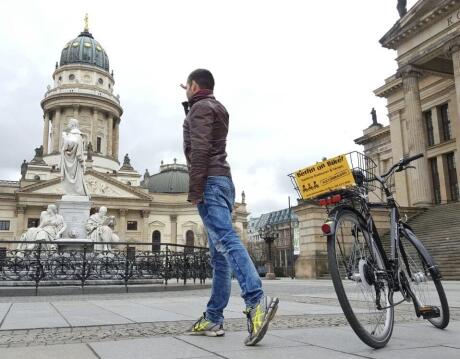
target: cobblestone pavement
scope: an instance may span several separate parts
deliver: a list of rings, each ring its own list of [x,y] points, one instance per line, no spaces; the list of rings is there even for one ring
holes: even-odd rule
[[[108,325],[90,325],[48,328],[32,328],[0,331],[0,347],[19,347],[76,343],[87,343],[139,338],[156,337],[179,335],[195,321],[192,320],[174,320],[170,321],[138,322]],[[283,280],[272,282],[264,281],[264,289],[268,294],[280,296],[282,304],[293,306],[302,304],[309,305],[318,305],[324,308],[338,308],[338,303],[330,281],[295,281]],[[91,303],[95,301],[114,301],[132,303],[133,300],[162,300],[162,302],[173,302],[183,300],[185,295],[189,301],[200,300],[209,294],[209,289],[182,292],[164,292],[123,294],[39,297],[26,297],[0,298],[0,303],[61,303],[66,302]],[[270,327],[274,330],[279,329],[340,327],[349,325],[340,310],[331,314],[326,313],[287,315],[278,315]],[[445,285],[448,296],[451,300],[451,321],[460,321],[460,283],[452,282]],[[396,324],[417,322],[423,325],[422,320],[416,318],[411,305],[404,305],[397,307],[395,320]],[[241,312],[241,318],[233,317],[226,319],[225,324],[226,331],[233,332],[246,330],[246,320]],[[236,283],[234,284],[233,293],[239,293]],[[5,321],[6,313],[3,319],[0,313],[0,325]],[[195,314],[199,315],[201,309],[197,305]],[[233,301],[238,301],[237,295],[234,295]],[[178,306],[182,305],[176,302]]]

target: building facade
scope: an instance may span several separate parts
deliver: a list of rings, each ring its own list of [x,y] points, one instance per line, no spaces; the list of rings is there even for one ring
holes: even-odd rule
[[[18,181],[0,181],[0,240],[18,240],[26,229],[38,225],[41,212],[50,204],[54,204],[63,194],[60,181],[60,151],[62,144],[62,134],[70,118],[77,118],[84,137],[86,163],[85,181],[90,192],[93,209],[106,205],[109,214],[116,218],[115,232],[122,241],[145,242],[148,247],[156,248],[161,243],[185,244],[201,246],[207,246],[206,234],[196,207],[186,201],[189,182],[187,166],[177,163],[161,164],[159,172],[151,176],[147,171],[143,178],[131,165],[129,156],[125,155],[121,164],[119,158],[120,124],[123,112],[119,96],[114,93],[115,79],[109,65],[109,59],[102,45],[94,39],[87,26],[79,36],[65,44],[53,75],[53,85],[48,87],[41,104],[43,111],[43,126],[42,145],[35,149],[34,159],[21,165],[22,178]],[[233,215],[234,226],[243,241],[247,241],[247,218],[246,203],[236,203]]]
[[[272,248],[272,259],[276,276],[291,276],[293,272],[292,270],[295,259],[296,251],[295,251],[299,236],[299,222],[295,213],[292,210],[286,209],[281,210],[263,214],[257,218],[250,218],[248,229],[248,237],[247,248],[260,274],[266,274],[266,267],[265,265],[268,260],[268,247],[264,240],[260,235],[259,230],[267,226],[271,227],[277,238],[274,241]]]
[[[402,16],[380,41],[383,47],[396,51],[398,70],[385,80],[385,84],[375,90],[375,94],[387,100],[388,115],[390,124],[384,127],[376,123],[372,124],[356,142],[364,146],[364,152],[377,162],[379,173],[383,172],[403,157],[423,153],[425,157],[412,163],[417,169],[410,169],[395,176],[394,189],[397,201],[403,206],[430,206],[459,200],[460,164],[460,0],[444,0],[438,1],[420,0],[406,13]]]

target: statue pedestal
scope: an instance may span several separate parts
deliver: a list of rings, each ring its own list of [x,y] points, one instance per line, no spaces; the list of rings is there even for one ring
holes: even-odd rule
[[[55,239],[58,249],[58,251],[77,251],[82,252],[84,248],[85,246],[87,251],[88,252],[93,252],[94,246],[92,240],[88,239],[81,239],[65,238]],[[73,242],[79,242],[77,243],[71,243]]]
[[[86,233],[85,226],[90,214],[91,203],[88,196],[76,196],[64,195],[61,200],[55,201],[58,208],[58,213],[62,215],[67,226],[65,231],[62,236],[64,238],[87,238]]]

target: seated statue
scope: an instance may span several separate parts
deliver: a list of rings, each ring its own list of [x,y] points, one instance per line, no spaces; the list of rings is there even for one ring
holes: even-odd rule
[[[99,211],[91,216],[87,221],[85,228],[87,233],[87,238],[92,240],[95,242],[118,242],[119,238],[113,231],[115,220],[114,216],[107,216],[107,207],[100,207]],[[111,244],[107,243],[108,244],[94,244],[94,251],[111,251]]]
[[[26,241],[32,243],[22,243],[18,245],[18,250],[34,250],[37,246],[37,241],[53,241],[61,237],[63,232],[66,230],[66,225],[62,216],[58,214],[56,205],[52,204],[47,206],[47,210],[42,212],[40,218],[40,223],[38,227],[30,228],[20,237],[20,241]],[[41,247],[44,250],[51,250],[57,247],[53,244],[46,244]]]

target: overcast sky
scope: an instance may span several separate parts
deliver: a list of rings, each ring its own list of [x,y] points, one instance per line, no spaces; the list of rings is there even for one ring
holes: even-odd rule
[[[178,86],[194,68],[203,67],[212,70],[216,80],[215,96],[227,107],[230,114],[230,130],[227,150],[239,201],[244,188],[249,210],[253,216],[287,207],[287,197],[296,198],[287,174],[321,159],[358,149],[353,142],[371,122],[370,109],[376,107],[379,123],[388,124],[385,101],[372,94],[396,69],[395,52],[381,47],[378,41],[397,20],[396,0],[314,1],[310,0],[256,1],[243,0],[147,1],[20,1],[1,0],[0,5],[0,179],[18,180],[20,176],[20,162],[33,159],[34,148],[41,144],[43,123],[40,104],[63,46],[82,31],[84,14],[88,11],[90,31],[106,50],[115,74],[115,93],[119,93],[124,112],[120,129],[120,158],[128,152],[133,165],[142,175],[147,167],[152,174],[158,172],[160,161],[171,162],[176,156],[181,163],[185,161],[182,151],[183,102],[185,94]],[[417,1],[408,0],[409,8]]]

